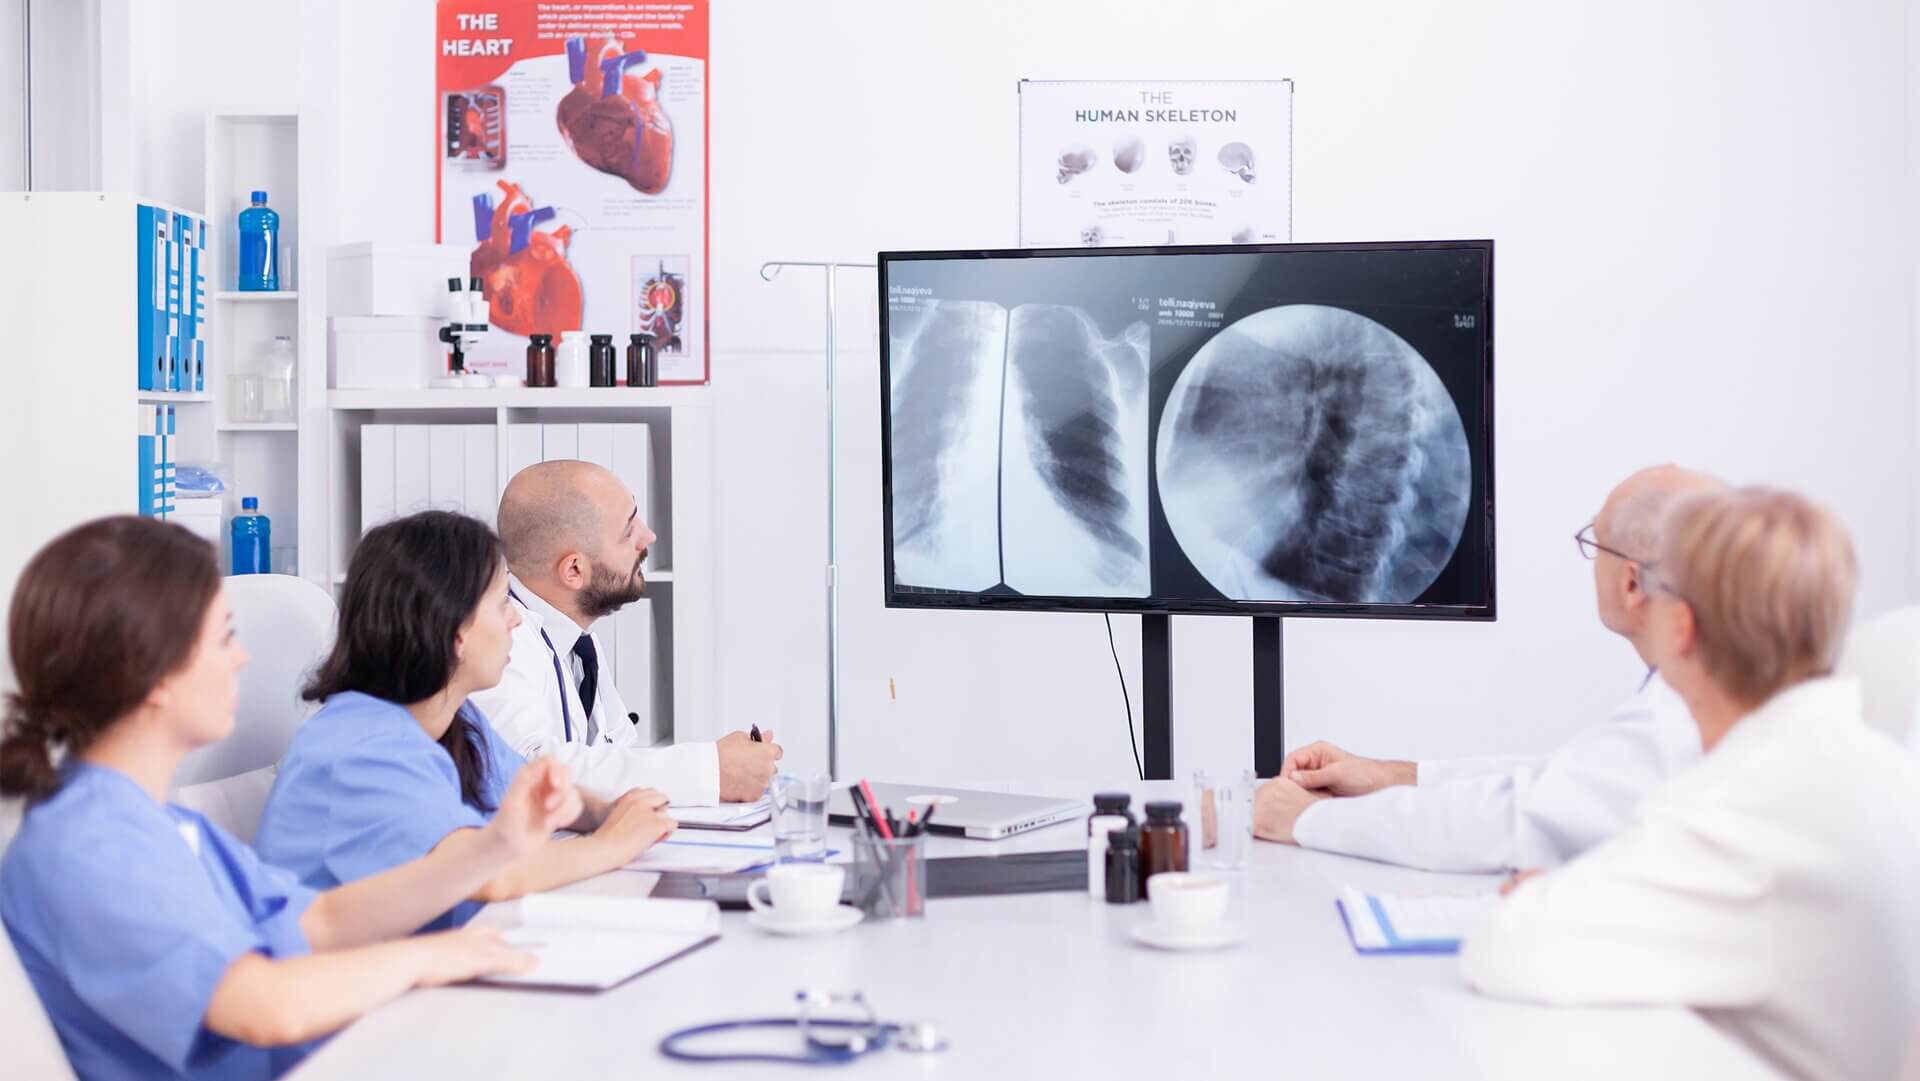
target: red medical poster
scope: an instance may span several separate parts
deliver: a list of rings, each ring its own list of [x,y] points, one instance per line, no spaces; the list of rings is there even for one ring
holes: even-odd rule
[[[469,369],[522,379],[528,334],[611,334],[622,356],[631,334],[645,334],[654,341],[661,383],[705,383],[710,377],[707,343],[707,168],[709,1],[565,3],[544,0],[438,0],[436,41],[436,236],[441,243],[472,247],[471,273],[481,279],[489,301],[491,331],[468,360]]]

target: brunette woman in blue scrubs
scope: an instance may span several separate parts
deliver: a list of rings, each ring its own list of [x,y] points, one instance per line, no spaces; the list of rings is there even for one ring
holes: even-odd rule
[[[496,734],[467,696],[497,684],[505,669],[519,609],[507,596],[507,573],[499,541],[489,526],[461,515],[432,510],[385,523],[366,533],[358,543],[341,595],[336,642],[304,693],[324,706],[298,730],[276,774],[256,840],[262,856],[318,890],[357,880],[434,852],[461,851],[482,841],[484,828],[525,760]],[[467,899],[422,921],[428,931],[462,925],[485,903],[553,888],[624,866],[674,827],[660,793],[636,788],[609,804],[582,789],[583,812],[569,827],[588,836],[547,842],[488,880]]]
[[[29,799],[22,827],[0,863],[0,918],[77,1074],[86,1079],[275,1077],[296,1063],[317,1040],[409,988],[528,968],[534,960],[481,928],[415,939],[404,936],[494,876],[579,813],[579,798],[564,769],[547,759],[522,772],[475,843],[322,893],[314,892],[197,813],[166,802],[170,778],[189,751],[225,738],[235,727],[236,673],[248,656],[234,637],[213,548],[177,525],[122,516],[88,523],[54,540],[27,564],[11,601],[8,652],[20,689],[7,697],[0,751],[0,793]],[[66,751],[56,770],[51,751]]]

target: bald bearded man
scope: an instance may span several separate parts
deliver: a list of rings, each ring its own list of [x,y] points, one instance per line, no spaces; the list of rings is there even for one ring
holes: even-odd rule
[[[591,630],[596,622],[643,596],[642,561],[656,536],[639,517],[634,497],[611,471],[584,461],[564,460],[532,465],[514,476],[502,498],[497,520],[510,571],[508,602],[522,608],[505,674],[498,686],[471,697],[495,728],[523,756],[551,754],[567,766],[578,784],[610,800],[631,788],[653,788],[683,807],[758,799],[765,791],[783,751],[765,730],[759,742],[740,731],[717,741],[652,748],[629,714],[612,679],[606,676],[606,654]]]

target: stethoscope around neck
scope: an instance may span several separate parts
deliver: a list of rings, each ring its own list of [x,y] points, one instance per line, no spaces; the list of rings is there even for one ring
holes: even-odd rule
[[[557,649],[543,625],[539,632],[549,651],[552,660],[558,691],[563,720],[563,731],[566,742],[572,743],[570,707],[568,703],[566,676]],[[510,586],[508,592],[509,598],[531,613],[531,609]]]

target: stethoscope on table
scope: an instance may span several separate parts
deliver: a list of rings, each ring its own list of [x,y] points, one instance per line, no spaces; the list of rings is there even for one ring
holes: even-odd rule
[[[540,634],[550,653],[558,686],[560,703],[563,717],[563,729],[566,742],[572,743],[570,708],[568,701],[566,677],[556,648],[543,625]],[[510,586],[508,597],[531,613],[531,609]]]
[[[803,990],[796,993],[799,1016],[724,1021],[681,1029],[666,1036],[659,1045],[661,1054],[676,1061],[699,1063],[730,1063],[755,1062],[817,1066],[845,1064],[891,1046],[907,1052],[926,1053],[944,1051],[948,1045],[932,1022],[881,1022],[862,994]],[[688,1050],[687,1042],[723,1032],[796,1027],[804,1043],[804,1054],[780,1054],[765,1052],[711,1052]],[[817,1012],[835,1007],[856,1009],[861,1016],[854,1018],[817,1017]]]

